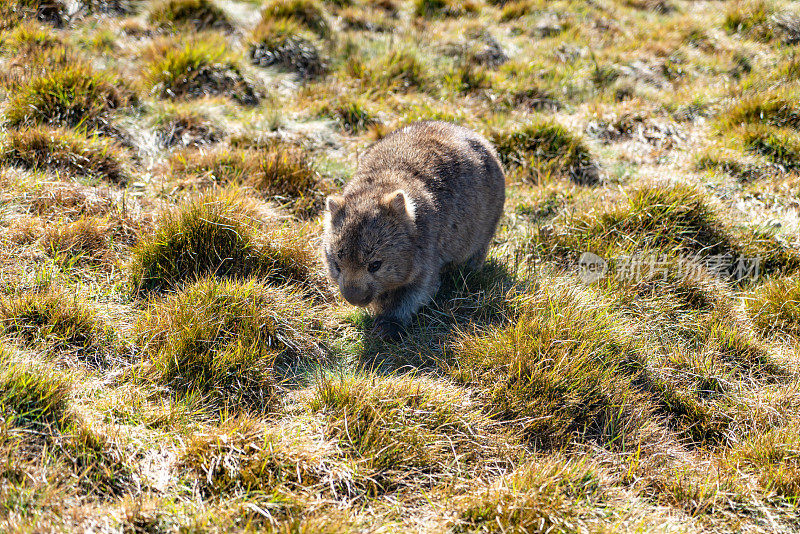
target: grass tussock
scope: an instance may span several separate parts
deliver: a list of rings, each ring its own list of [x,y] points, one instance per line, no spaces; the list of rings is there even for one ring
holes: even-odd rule
[[[585,462],[556,457],[546,457],[541,461],[524,464],[489,487],[475,489],[457,501],[457,515],[452,526],[453,532],[574,532],[587,525],[581,521],[582,508],[600,499],[600,482],[598,474]]]
[[[607,259],[638,253],[657,251],[661,261],[671,264],[677,262],[676,254],[686,261],[693,258],[701,264],[707,263],[714,274],[723,278],[744,279],[751,274],[747,268],[751,264],[739,262],[744,258],[757,259],[759,274],[776,271],[792,271],[800,266],[798,254],[766,232],[751,228],[735,227],[728,222],[714,205],[710,203],[707,195],[695,186],[677,184],[671,185],[646,184],[629,190],[625,199],[618,203],[556,219],[554,232],[539,235],[538,254],[574,257],[587,250]],[[709,258],[719,258],[720,265],[711,264]]]
[[[325,13],[324,9],[320,3],[315,0],[268,0],[265,4],[262,10],[262,21],[273,20],[287,20],[294,21],[321,36],[327,35],[330,29]]]
[[[70,177],[83,177],[95,180],[102,180],[121,185],[128,181],[129,172],[126,166],[126,157],[121,148],[108,140],[95,137],[86,137],[72,131],[58,128],[36,127],[28,129],[7,131],[4,139],[0,140],[0,159],[4,164],[17,166],[36,171],[47,171],[55,173],[64,173]]]
[[[800,137],[795,130],[784,128],[774,128],[766,126],[753,126],[745,129],[742,137],[745,148],[752,153],[765,157],[769,161],[780,166],[782,169],[792,171],[800,169]]]
[[[589,185],[597,183],[599,179],[599,170],[590,152],[583,141],[558,124],[550,122],[536,122],[519,128],[499,131],[492,136],[494,143],[502,162],[509,168],[516,169],[524,178],[538,183],[552,176],[566,176],[580,184]]]
[[[110,259],[110,230],[108,223],[93,217],[85,217],[67,224],[48,227],[44,232],[41,243],[46,252],[56,259],[64,263],[80,262],[98,265]]]
[[[156,133],[160,143],[164,148],[183,147],[197,147],[217,143],[223,138],[223,130],[203,114],[193,110],[178,108],[168,110],[163,116],[158,116],[155,122]]]
[[[480,10],[478,3],[473,1],[457,2],[450,0],[415,0],[413,4],[413,14],[418,17],[428,18],[443,17],[458,17],[470,14],[477,14]]]
[[[733,3],[725,15],[723,27],[728,33],[735,33],[747,38],[763,42],[769,42],[776,36],[770,18],[776,13],[770,2],[762,0],[744,0]]]
[[[454,466],[467,466],[490,457],[502,462],[502,453],[497,440],[511,446],[514,440],[510,435],[503,436],[475,403],[469,400],[465,391],[451,385],[433,380],[406,376],[385,377],[357,375],[344,377],[326,377],[318,383],[310,406],[313,411],[324,413],[329,422],[327,433],[348,451],[377,486],[373,490],[381,493],[399,485],[412,483],[416,479],[431,482],[448,473],[452,475]]]
[[[275,366],[291,366],[303,358],[313,358],[321,355],[316,338],[320,330],[319,322],[305,300],[289,289],[268,286],[255,280],[243,281],[223,281],[213,278],[206,278],[188,286],[178,293],[151,305],[136,324],[136,337],[151,361],[145,377],[183,392],[211,395],[222,404],[231,405],[242,404],[266,411],[274,404],[278,381]]]
[[[6,109],[6,122],[13,127],[30,126],[42,124],[92,130],[107,128],[110,111],[124,107],[133,101],[133,95],[113,76],[96,72],[85,64],[66,66],[51,70],[41,76],[35,77],[21,87],[10,100]]]
[[[276,67],[283,70],[297,73],[301,78],[308,79],[316,77],[325,72],[326,64],[315,42],[315,36],[311,34],[299,23],[293,19],[264,17],[251,35],[250,42],[249,56],[252,63],[261,67]]]
[[[146,53],[150,60],[145,77],[151,92],[163,98],[174,99],[191,99],[206,96],[226,96],[243,105],[253,106],[259,103],[260,97],[253,85],[245,79],[240,68],[228,51],[225,43],[214,40],[191,39],[188,43],[182,45],[171,41],[158,42]]]
[[[331,492],[334,498],[355,495],[361,482],[361,476],[356,465],[340,457],[336,448],[315,436],[309,429],[316,431],[312,422],[308,422],[307,428],[282,428],[278,431],[267,431],[254,421],[243,419],[228,422],[213,432],[193,436],[180,460],[181,465],[197,475],[203,491],[212,495],[228,495],[249,492],[268,492],[281,495],[289,502],[311,490],[323,493]]]
[[[319,114],[334,119],[342,130],[349,134],[358,134],[379,123],[379,121],[370,110],[368,105],[365,99],[343,96],[333,101],[326,102],[320,106]]]
[[[797,96],[790,91],[782,90],[775,90],[750,96],[737,101],[730,109],[721,116],[720,120],[722,125],[728,128],[735,128],[739,126],[751,124],[764,124],[773,126],[800,129],[800,107]]]
[[[758,479],[760,484],[767,492],[779,495],[785,498],[795,506],[800,498],[800,439],[798,435],[798,428],[796,422],[785,427],[773,428],[762,434],[754,433],[734,450],[726,460],[733,467],[737,469],[744,469],[754,474]]]
[[[800,279],[795,278],[775,278],[756,288],[745,301],[750,315],[756,328],[766,336],[772,336],[778,334],[788,335],[796,339],[800,339]]]
[[[4,422],[13,426],[41,429],[53,425],[60,427],[66,425],[71,417],[69,402],[73,385],[62,375],[41,365],[37,365],[25,360],[6,345],[0,345],[0,409]]]
[[[148,16],[150,23],[160,28],[174,28],[189,27],[196,31],[212,30],[233,31],[233,26],[223,10],[218,7],[212,0],[161,0],[151,10]]]
[[[27,20],[34,20],[47,23],[57,27],[61,27],[68,21],[68,9],[66,4],[61,0],[2,0],[0,3],[0,29],[8,29],[13,28],[18,24]]]
[[[644,365],[645,346],[625,331],[624,322],[606,308],[589,306],[590,296],[560,283],[557,290],[543,290],[526,300],[518,317],[511,325],[474,336],[466,336],[454,347],[448,371],[457,382],[478,390],[488,412],[495,418],[517,428],[530,441],[540,447],[557,448],[576,438],[595,440],[603,445],[622,447],[640,438],[649,421],[649,403],[632,384],[632,378]]]
[[[141,240],[132,250],[132,259],[128,269],[133,290],[138,295],[180,287],[185,282],[209,275],[225,278],[244,279],[256,275],[274,283],[295,283],[319,295],[319,276],[316,256],[305,239],[293,231],[279,228],[270,232],[263,232],[260,222],[261,215],[248,200],[236,193],[224,192],[202,196],[184,203],[176,210],[163,214],[154,232]]]
[[[171,158],[170,165],[173,176],[186,180],[196,180],[221,185],[244,185],[268,197],[290,201],[295,210],[301,212],[310,212],[320,205],[320,192],[323,188],[318,173],[309,160],[305,151],[298,147],[278,144],[274,144],[262,149],[245,148],[210,151],[190,151],[177,153]]]
[[[24,294],[5,297],[0,301],[0,327],[5,334],[21,343],[34,349],[43,349],[52,354],[58,354],[60,358],[74,357],[92,365],[105,365],[108,356],[115,351],[116,340],[112,330],[98,317],[96,312],[85,302],[58,289],[50,288],[45,290],[28,292]]]

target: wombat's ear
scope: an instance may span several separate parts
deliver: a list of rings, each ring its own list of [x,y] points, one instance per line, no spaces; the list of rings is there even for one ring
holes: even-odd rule
[[[385,195],[381,198],[381,204],[393,212],[399,215],[404,215],[408,217],[413,221],[415,217],[415,207],[413,202],[403,190],[397,190],[393,192]]]
[[[333,216],[337,214],[344,206],[344,197],[336,195],[332,195],[327,197],[326,202],[326,210]]]

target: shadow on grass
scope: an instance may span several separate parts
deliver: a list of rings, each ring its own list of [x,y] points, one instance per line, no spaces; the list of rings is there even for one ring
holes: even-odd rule
[[[379,339],[370,332],[373,320],[366,312],[362,312],[354,322],[360,332],[363,344],[358,356],[357,366],[382,374],[393,374],[417,371],[436,372],[440,366],[446,345],[464,332],[469,332],[495,325],[508,324],[514,312],[511,300],[521,283],[503,262],[490,258],[479,270],[473,271],[463,268],[450,268],[442,273],[441,286],[433,301],[420,310],[399,340],[390,342]]]

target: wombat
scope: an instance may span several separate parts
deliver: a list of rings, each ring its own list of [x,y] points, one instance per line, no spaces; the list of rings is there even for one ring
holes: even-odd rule
[[[413,314],[438,291],[441,268],[450,264],[479,268],[483,263],[502,212],[505,198],[505,178],[495,150],[484,137],[466,128],[440,121],[424,121],[411,124],[389,134],[366,150],[354,176],[346,185],[341,196],[329,196],[326,202],[323,254],[331,279],[336,281],[344,298],[353,305],[367,307],[376,315],[372,333],[386,339],[396,338],[408,324]]]

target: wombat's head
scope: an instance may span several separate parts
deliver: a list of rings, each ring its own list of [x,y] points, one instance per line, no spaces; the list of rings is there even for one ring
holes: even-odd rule
[[[352,201],[340,196],[332,196],[327,199],[325,216],[324,259],[331,279],[336,281],[343,296],[350,303],[359,306],[368,306],[377,296],[407,283],[414,272],[414,249],[415,221],[414,204],[404,191],[399,190],[384,196],[378,203]]]

